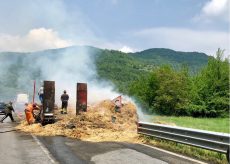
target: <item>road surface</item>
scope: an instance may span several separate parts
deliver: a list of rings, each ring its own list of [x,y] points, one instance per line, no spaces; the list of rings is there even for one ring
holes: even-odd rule
[[[77,140],[59,136],[53,137],[41,137],[35,136],[17,131],[13,128],[18,124],[16,123],[11,123],[8,119],[4,123],[0,124],[0,164],[36,164],[40,163],[45,164],[51,164],[55,163],[66,164],[78,164],[85,163],[92,164],[90,163],[103,164],[143,164],[168,164],[166,163],[175,164],[193,164],[200,162],[193,160],[182,157],[153,148],[144,145],[136,144],[113,142],[100,142],[96,143]]]

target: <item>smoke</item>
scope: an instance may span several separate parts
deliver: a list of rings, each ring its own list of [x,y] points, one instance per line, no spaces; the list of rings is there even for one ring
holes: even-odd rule
[[[87,47],[72,47],[64,49],[57,53],[53,52],[47,55],[44,55],[36,60],[35,67],[40,70],[41,76],[44,80],[48,80],[55,81],[56,103],[60,105],[60,97],[64,90],[66,90],[70,97],[70,105],[75,106],[76,102],[76,84],[79,82],[83,83],[87,83],[88,89],[88,101],[90,104],[106,99],[112,99],[120,94],[114,91],[114,86],[105,81],[100,80],[99,82],[97,79],[98,75],[97,74],[97,70],[95,64],[96,52],[93,48]]]
[[[76,88],[78,82],[83,83],[87,83],[88,91],[88,104],[93,104],[103,100],[109,99],[111,100],[122,94],[115,91],[115,86],[111,83],[107,81],[102,80],[98,77],[96,64],[96,60],[101,51],[101,50],[96,48],[83,46],[76,46],[60,49],[49,50],[31,53],[12,53],[0,54],[0,75],[6,77],[0,79],[0,83],[5,84],[5,85],[0,87],[0,96],[4,97],[3,93],[8,93],[11,97],[12,101],[12,95],[15,96],[20,93],[24,93],[29,94],[30,101],[32,101],[33,89],[33,83],[36,79],[36,95],[35,99],[38,103],[38,98],[37,93],[44,80],[55,81],[55,102],[60,108],[61,102],[60,97],[64,90],[66,90],[70,97],[69,104],[71,108],[75,109],[76,101]],[[123,98],[123,102],[132,102],[136,104],[139,120],[146,121],[146,117],[143,113],[139,105],[134,99],[124,95]]]
[[[55,81],[55,104],[61,105],[60,97],[65,89],[70,97],[70,105],[75,108],[76,98],[76,83],[79,82],[87,83],[88,89],[88,103],[91,104],[106,99],[113,99],[121,94],[115,91],[114,86],[110,82],[98,80],[97,69],[95,63],[98,49],[86,47],[73,47],[54,50],[49,50],[31,53],[16,53],[17,51],[24,52],[35,51],[50,48],[58,48],[73,44],[82,45],[93,45],[99,47],[106,47],[110,49],[118,49],[124,45],[119,42],[109,41],[101,35],[102,31],[95,32],[94,26],[89,18],[81,10],[76,4],[73,11],[72,6],[67,5],[64,1],[60,0],[42,1],[25,2],[17,2],[3,3],[1,7],[4,15],[8,15],[9,19],[0,19],[0,23],[9,25],[8,29],[3,28],[6,26],[0,26],[1,33],[0,40],[0,49],[4,51],[9,50],[15,53],[0,53],[0,99],[10,100],[20,93],[24,93],[29,94],[30,102],[33,94],[33,81],[36,80],[36,92],[42,84],[43,80]],[[15,11],[13,15],[8,13],[9,7]],[[19,20],[20,23],[15,24],[15,20]],[[10,44],[6,44],[6,40],[10,41]],[[38,101],[37,91],[36,93],[36,101]],[[12,6],[11,3],[17,4]],[[26,10],[23,9],[26,5]],[[71,41],[65,39],[71,39]],[[25,22],[25,17],[27,18]]]
[[[56,103],[59,103],[60,97],[63,92],[63,90],[67,90],[67,92],[70,96],[70,100],[71,104],[75,104],[76,98],[76,84],[79,82],[88,83],[88,97],[89,103],[94,103],[103,99],[110,99],[120,95],[114,91],[114,86],[110,83],[102,80],[98,81],[97,69],[95,64],[95,60],[98,54],[97,53],[99,49],[88,47],[83,46],[79,47],[75,46],[75,47],[42,51],[33,53],[0,53],[0,85],[0,97],[4,98],[5,100],[12,99],[12,97],[19,93],[26,93],[30,95],[30,100],[33,93],[33,81],[36,80],[36,90],[38,90],[41,85],[43,80],[55,81],[56,97]]]
[[[133,102],[131,103],[135,104],[137,111],[138,119],[139,121],[152,122],[152,118],[148,113],[143,111],[143,109],[139,103],[134,97],[129,97],[131,96],[124,95],[123,97],[123,101],[124,103],[129,102]]]

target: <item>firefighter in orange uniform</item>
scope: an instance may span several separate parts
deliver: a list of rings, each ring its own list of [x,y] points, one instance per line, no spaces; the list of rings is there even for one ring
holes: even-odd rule
[[[34,114],[33,113],[34,107],[35,109],[37,105],[35,104],[26,104],[28,103],[25,104],[26,108],[25,111],[26,119],[29,125],[34,123],[35,121]]]

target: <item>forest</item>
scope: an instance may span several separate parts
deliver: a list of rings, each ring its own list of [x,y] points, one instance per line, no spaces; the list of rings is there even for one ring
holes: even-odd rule
[[[151,113],[166,115],[182,116],[205,117],[224,117],[229,116],[229,61],[223,58],[224,51],[219,49],[218,50],[215,58],[210,57],[206,66],[205,66],[196,74],[191,74],[188,67],[184,64],[178,71],[169,65],[163,65],[159,67],[154,69],[146,75],[141,76],[129,86],[129,94],[137,98],[141,102],[142,106],[146,109]]]

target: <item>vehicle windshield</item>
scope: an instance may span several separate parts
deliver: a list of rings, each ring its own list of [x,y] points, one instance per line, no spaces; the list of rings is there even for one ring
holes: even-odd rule
[[[0,108],[4,108],[5,107],[5,103],[1,103],[0,101]]]

